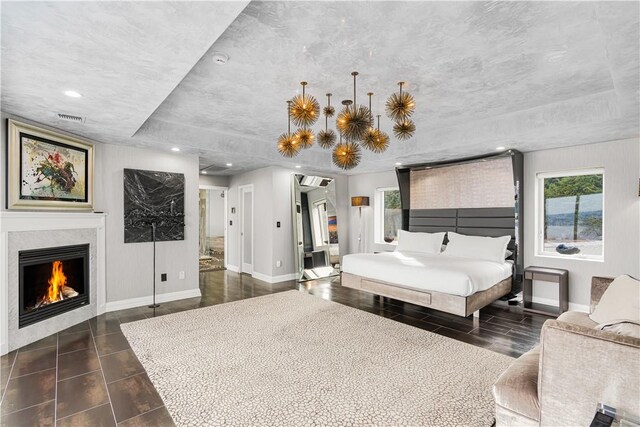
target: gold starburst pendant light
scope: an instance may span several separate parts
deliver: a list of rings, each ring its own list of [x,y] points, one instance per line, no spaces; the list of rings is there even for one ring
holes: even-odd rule
[[[380,119],[381,115],[377,115],[378,123],[377,129],[370,128],[368,132],[367,136],[362,142],[363,147],[364,147],[375,153],[381,153],[385,151],[389,146],[390,139],[388,135],[384,132],[380,131],[379,127]]]
[[[294,124],[299,127],[308,128],[316,122],[319,116],[319,103],[313,96],[307,95],[305,89],[307,84],[306,80],[301,82],[302,88],[302,95],[297,95],[292,99],[291,116]]]
[[[359,164],[361,157],[361,151],[359,145],[354,142],[349,142],[343,143],[341,138],[339,144],[333,149],[332,158],[334,164],[342,169],[347,170],[354,168]]]
[[[318,134],[318,143],[322,148],[326,149],[330,148],[335,144],[336,140],[336,133],[332,129],[328,129],[328,119],[329,115],[326,114],[326,110],[330,105],[330,101],[331,93],[327,94],[328,101],[328,105],[325,109],[325,130],[321,130]]]
[[[373,94],[372,92],[368,92],[369,100],[370,124],[364,137],[361,142],[361,145],[365,148],[375,153],[379,153],[383,152],[388,148],[389,142],[389,138],[384,132],[380,132],[379,127],[379,123],[380,115],[378,115],[378,129],[374,128],[373,123],[373,116],[371,112],[371,98]]]
[[[328,102],[328,103],[326,107],[324,107],[323,111],[325,116],[328,117],[333,117],[335,113],[335,109],[331,104],[331,103],[330,99],[332,94],[330,93],[327,94]]]
[[[415,110],[415,99],[408,93],[402,91],[404,82],[399,82],[398,84],[400,88],[398,93],[394,93],[386,100],[386,112],[388,117],[397,122],[410,118]]]
[[[363,139],[370,125],[370,115],[369,111],[365,106],[357,105],[356,100],[356,79],[358,72],[353,71],[352,74],[354,81],[354,94],[353,101],[346,100],[341,103],[346,106],[345,107],[338,116],[336,123],[336,127],[346,140],[352,142],[359,141]]]
[[[394,134],[398,139],[403,140],[407,140],[411,138],[414,134],[416,129],[414,122],[408,119],[404,119],[394,124],[393,128]]]
[[[356,100],[358,71],[351,72],[353,79],[353,98],[342,100],[343,107],[338,113],[331,103],[331,93],[327,93],[327,104],[322,109],[325,119],[325,128],[317,133],[318,144],[324,149],[332,149],[332,161],[337,167],[346,170],[356,167],[361,160],[363,148],[377,154],[386,151],[390,144],[390,136],[380,130],[380,119],[381,115],[377,115],[377,126],[375,126],[372,111],[372,100],[373,92],[369,92],[369,106],[359,105]],[[313,96],[307,95],[306,90],[307,82],[302,81],[302,93],[288,101],[288,130],[278,138],[278,151],[285,157],[293,157],[305,148],[310,148],[314,143],[315,136],[312,126],[317,120],[320,114],[320,105]],[[399,92],[391,95],[385,102],[385,113],[394,121],[393,132],[398,140],[407,140],[415,136],[416,124],[410,119],[415,111],[416,105],[413,96],[403,90],[404,82],[399,82]],[[337,133],[328,127],[329,118],[337,114],[336,123]],[[291,134],[291,120],[299,128],[295,133]],[[339,143],[335,143],[339,135]]]
[[[288,129],[286,133],[281,134],[278,140],[278,150],[282,156],[291,158],[297,155],[300,150],[300,146],[299,142],[291,132],[290,126],[291,116],[290,112],[291,110],[291,105],[292,101],[287,101],[288,107],[287,106],[288,122]]]
[[[309,148],[313,145],[315,137],[313,131],[307,128],[299,128],[294,135],[294,138],[299,142],[300,148],[305,149]]]

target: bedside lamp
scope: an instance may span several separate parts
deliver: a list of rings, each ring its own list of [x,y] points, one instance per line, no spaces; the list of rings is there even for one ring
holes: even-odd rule
[[[359,214],[360,222],[359,226],[358,247],[358,251],[362,253],[362,206],[369,206],[369,197],[363,196],[356,196],[351,198],[351,207],[359,207]]]

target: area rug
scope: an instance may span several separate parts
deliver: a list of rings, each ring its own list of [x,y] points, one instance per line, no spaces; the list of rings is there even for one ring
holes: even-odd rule
[[[294,290],[120,325],[123,331],[178,426],[208,426],[223,425],[246,426],[462,426],[491,426],[494,420],[494,403],[491,389],[495,379],[513,362],[512,358]]]

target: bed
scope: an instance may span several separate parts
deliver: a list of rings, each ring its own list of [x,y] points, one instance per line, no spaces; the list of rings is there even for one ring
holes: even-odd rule
[[[348,255],[343,258],[342,286],[349,287],[443,311],[464,317],[468,316],[510,292],[512,285],[512,276],[513,264],[509,260],[502,263],[469,259],[450,256],[443,254],[423,254],[411,252],[396,252],[374,254],[356,254]]]
[[[511,253],[502,262],[486,261],[448,255],[444,252],[428,254],[399,251],[375,254],[354,254],[343,257],[342,268],[342,286],[353,288],[465,317],[473,314],[477,316],[481,308],[510,293],[515,275],[518,254],[515,208],[463,208],[459,209],[416,209],[409,212],[408,231],[432,233],[442,232],[487,237],[509,236],[507,248]]]

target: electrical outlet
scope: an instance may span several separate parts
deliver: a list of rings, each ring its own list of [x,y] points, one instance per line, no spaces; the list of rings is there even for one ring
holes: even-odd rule
[[[183,280],[184,278],[185,280],[185,273],[184,271],[180,271],[179,274],[179,279]]]
[[[278,260],[276,262],[276,267],[281,267],[282,265],[282,261]]]
[[[162,273],[161,276],[161,280],[162,282],[166,282],[167,280],[167,275],[166,273]]]

